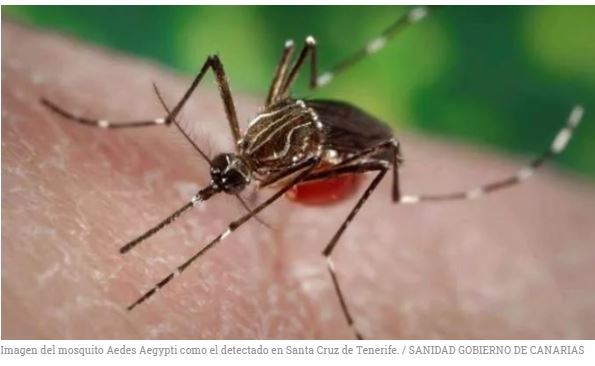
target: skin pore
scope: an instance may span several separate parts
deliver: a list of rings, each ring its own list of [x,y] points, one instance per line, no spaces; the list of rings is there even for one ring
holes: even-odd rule
[[[77,339],[114,338],[265,338],[352,338],[320,253],[358,197],[327,207],[307,207],[282,198],[260,214],[270,229],[252,220],[233,233],[144,304],[128,313],[125,307],[224,229],[229,222],[246,212],[233,197],[220,194],[187,213],[129,253],[121,255],[118,248],[186,203],[197,190],[209,184],[208,167],[176,129],[162,126],[112,131],[78,125],[52,114],[38,102],[45,95],[75,113],[116,120],[153,118],[165,115],[150,85],[156,81],[170,107],[185,92],[191,78],[179,77],[155,65],[90,47],[69,39],[3,22],[2,103],[2,334],[4,339],[25,338]],[[595,188],[549,167],[524,184],[474,201],[406,206],[393,205],[390,200],[390,179],[385,179],[340,240],[333,257],[346,299],[360,331],[368,338],[595,338],[594,232]],[[399,132],[405,163],[401,172],[403,194],[438,193],[467,188],[511,173],[526,161],[501,158],[449,143]],[[190,99],[179,119],[197,143],[211,155],[232,149],[232,139],[211,75]],[[242,124],[255,114],[264,97],[251,98],[233,94]],[[253,206],[275,192],[268,189],[244,194]]]

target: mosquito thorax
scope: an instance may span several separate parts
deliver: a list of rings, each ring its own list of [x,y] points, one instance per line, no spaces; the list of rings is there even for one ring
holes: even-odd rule
[[[251,174],[248,166],[240,156],[230,153],[220,153],[212,160],[210,172],[213,185],[222,191],[231,194],[237,193],[243,190],[251,181]]]

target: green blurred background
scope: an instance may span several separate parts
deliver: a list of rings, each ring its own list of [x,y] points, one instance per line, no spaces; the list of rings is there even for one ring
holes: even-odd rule
[[[476,7],[458,6],[433,9],[428,18],[403,32],[381,52],[362,62],[319,92],[313,95],[307,89],[304,77],[295,90],[296,95],[332,97],[352,102],[393,125],[397,132],[404,129],[417,130],[455,140],[463,140],[513,154],[530,155],[541,151],[562,124],[573,104],[580,102],[586,107],[587,114],[568,150],[557,160],[557,164],[580,175],[595,179],[595,7],[548,6],[530,7]],[[210,53],[218,53],[224,62],[234,90],[264,96],[284,42],[292,37],[299,44],[310,33],[318,39],[320,70],[324,71],[378,34],[409,8],[405,7],[321,6],[251,6],[203,6],[199,7],[177,6],[2,6],[4,16],[43,27],[58,30],[97,44],[158,61],[192,76]]]

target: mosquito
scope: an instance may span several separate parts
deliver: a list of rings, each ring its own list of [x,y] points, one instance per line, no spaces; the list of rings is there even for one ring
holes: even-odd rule
[[[332,261],[332,255],[340,238],[360,209],[388,172],[392,169],[392,201],[396,204],[414,204],[426,201],[450,201],[474,199],[522,183],[547,161],[564,150],[583,115],[583,109],[579,104],[573,108],[566,122],[545,151],[515,174],[468,190],[444,194],[422,195],[401,195],[399,180],[399,167],[402,161],[399,143],[390,127],[353,105],[339,101],[295,98],[290,95],[292,85],[306,62],[310,62],[309,88],[314,89],[322,87],[366,57],[382,49],[387,43],[409,25],[422,20],[428,13],[428,7],[418,6],[405,13],[379,35],[325,73],[318,75],[316,40],[311,36],[307,37],[300,52],[293,63],[294,42],[290,40],[286,42],[269,88],[263,109],[250,121],[246,131],[241,132],[232,96],[221,60],[217,55],[209,56],[185,93],[172,110],[168,108],[155,85],[155,91],[166,112],[166,117],[149,120],[114,122],[77,116],[43,97],[42,103],[61,117],[86,125],[107,129],[166,125],[174,125],[195,149],[210,165],[210,183],[199,191],[182,207],[141,235],[122,246],[120,252],[127,253],[190,209],[223,192],[237,197],[248,212],[233,221],[218,235],[126,308],[130,311],[151,297],[208,251],[283,195],[302,203],[325,204],[350,196],[357,191],[357,181],[365,172],[375,175],[322,252],[344,318],[358,340],[363,338],[354,321]],[[216,155],[211,159],[192,140],[180,125],[176,118],[209,69],[214,73],[235,147],[235,151]],[[238,195],[253,182],[260,188],[277,187],[276,192],[252,209]]]

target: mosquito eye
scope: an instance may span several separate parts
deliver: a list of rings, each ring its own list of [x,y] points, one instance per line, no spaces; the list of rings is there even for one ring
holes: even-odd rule
[[[246,184],[246,179],[244,175],[237,169],[232,168],[227,171],[222,177],[222,184],[225,191],[231,193],[236,192],[244,188]]]
[[[211,171],[214,172],[214,171],[221,172],[225,170],[230,163],[231,161],[231,157],[227,154],[220,154],[218,155],[213,158],[212,163]]]

